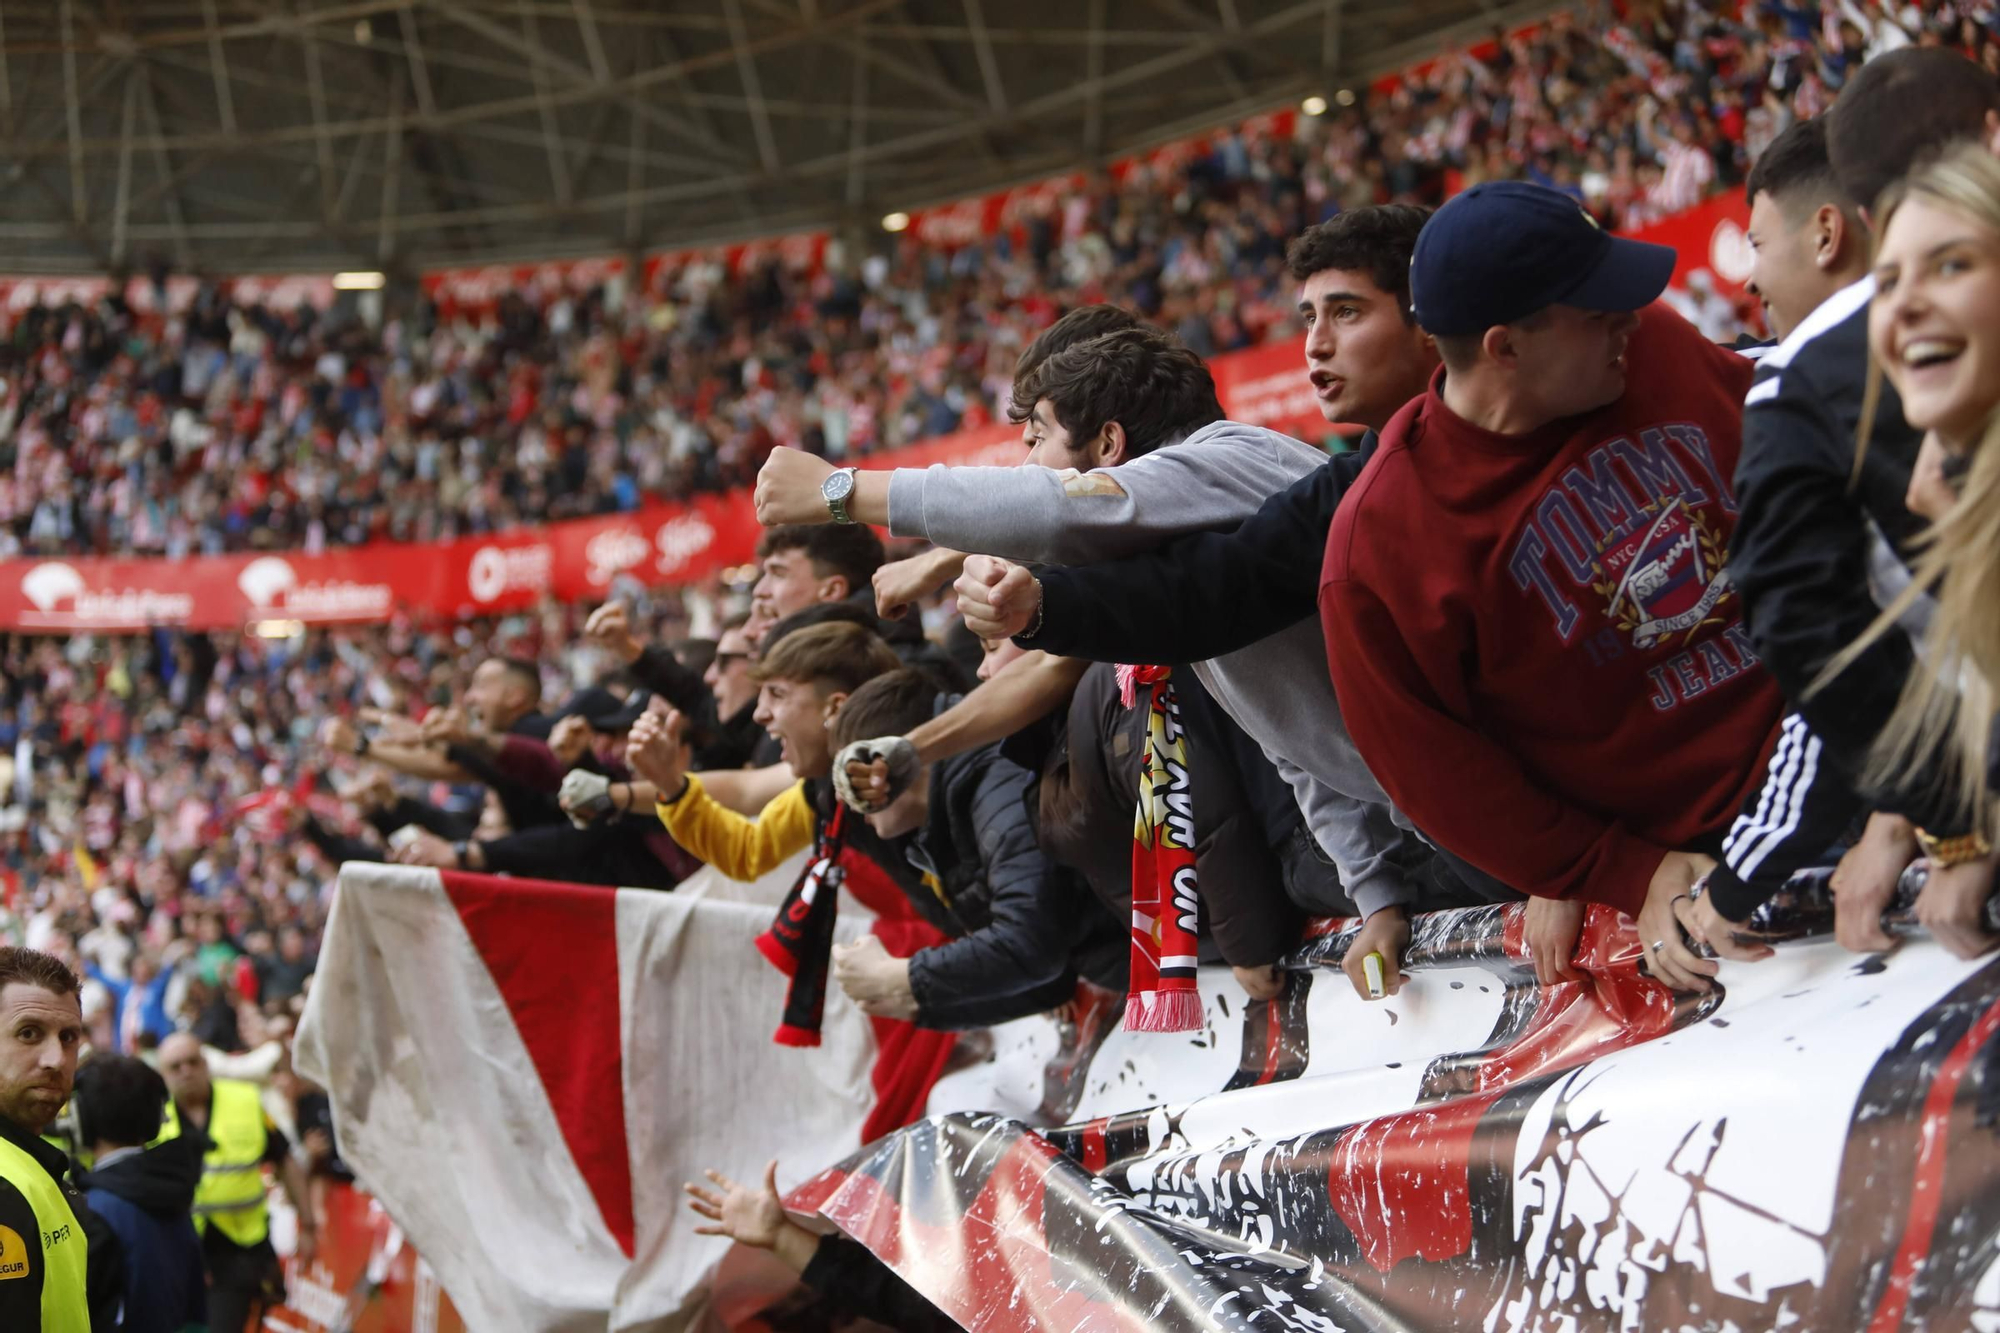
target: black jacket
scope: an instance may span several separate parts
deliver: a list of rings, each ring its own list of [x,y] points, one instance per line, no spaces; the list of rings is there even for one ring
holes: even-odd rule
[[[189,1214],[202,1174],[207,1138],[199,1133],[179,1136],[78,1177],[77,1186],[86,1193],[93,1210],[117,1236],[123,1261],[123,1317],[118,1327],[125,1333],[175,1333],[207,1322],[207,1297],[201,1244]]]
[[[841,1235],[825,1236],[801,1276],[804,1283],[842,1313],[880,1323],[903,1333],[956,1333],[960,1326],[940,1311],[860,1243]]]
[[[715,697],[699,673],[690,670],[666,648],[649,644],[628,670],[635,682],[666,700],[688,720],[695,770],[706,771],[742,768],[748,762],[766,731],[754,722],[755,700],[728,719],[718,718]]]
[[[1043,627],[1020,641],[1022,646],[1096,661],[1170,665],[1204,661],[1242,649],[1318,613],[1318,588],[1331,521],[1344,495],[1373,454],[1378,440],[1371,430],[1355,451],[1340,454],[1268,500],[1233,532],[1193,532],[1142,554],[1087,566],[1039,569],[1043,595]]]
[[[927,824],[905,845],[904,859],[922,877],[920,888],[908,892],[918,911],[953,938],[947,943],[920,952],[911,959],[910,979],[919,1007],[918,1025],[943,1029],[983,1026],[1050,1010],[1073,997],[1077,972],[1071,955],[1086,936],[1109,920],[1093,897],[1060,872],[1038,846],[1029,810],[1034,775],[1001,757],[996,743],[932,764]]]
[[[1176,672],[1175,684],[1189,738],[1202,934],[1212,937],[1224,961],[1242,967],[1260,966],[1277,960],[1298,943],[1305,915],[1286,898],[1284,861],[1301,821],[1294,798],[1259,750],[1213,704],[1190,673]],[[1040,793],[1040,840],[1051,856],[1081,873],[1113,921],[1130,920],[1132,835],[1148,710],[1123,707],[1112,667],[1099,663],[1085,674],[1070,702],[1068,739],[1046,770]],[[1267,772],[1276,790],[1262,790],[1242,772],[1246,757]],[[1243,739],[1240,749],[1227,743],[1230,730]]]
[[[1859,477],[1854,469],[1867,369],[1867,313],[1873,283],[1862,282],[1835,295],[1762,359],[1747,401],[1735,490],[1740,512],[1731,543],[1729,573],[1744,602],[1746,626],[1755,648],[1792,706],[1765,786],[1749,803],[1725,842],[1724,864],[1711,881],[1721,913],[1739,920],[1794,871],[1820,862],[1857,817],[1871,807],[1899,812],[1935,832],[1958,832],[1945,791],[1927,786],[1862,794],[1858,787],[1870,748],[1888,721],[1915,660],[1912,642],[1901,630],[1886,634],[1821,692],[1808,693],[1821,670],[1869,627],[1880,610],[1870,591],[1870,555],[1879,538],[1902,552],[1924,525],[1903,504],[1921,437],[1905,423],[1897,392],[1884,381]]]

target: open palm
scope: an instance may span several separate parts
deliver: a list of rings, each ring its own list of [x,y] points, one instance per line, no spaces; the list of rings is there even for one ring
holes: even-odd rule
[[[683,1186],[693,1210],[717,1225],[696,1227],[696,1234],[726,1236],[742,1244],[764,1249],[775,1247],[787,1219],[775,1178],[777,1163],[774,1159],[767,1165],[761,1189],[737,1183],[711,1168],[704,1173],[720,1192],[689,1183]]]

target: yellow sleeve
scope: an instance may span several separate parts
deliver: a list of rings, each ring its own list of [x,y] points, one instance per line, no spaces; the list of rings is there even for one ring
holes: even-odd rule
[[[789,856],[812,845],[816,819],[801,780],[770,801],[754,821],[710,798],[696,775],[689,775],[687,789],[675,803],[659,802],[656,813],[677,843],[690,854],[735,880],[751,881],[775,868]]]

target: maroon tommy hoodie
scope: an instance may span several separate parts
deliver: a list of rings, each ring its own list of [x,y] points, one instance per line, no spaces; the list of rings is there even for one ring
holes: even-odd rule
[[[1626,392],[1612,405],[1520,435],[1500,436],[1466,422],[1444,406],[1443,375],[1393,419],[1331,526],[1319,597],[1333,683],[1355,744],[1396,805],[1436,843],[1528,894],[1605,902],[1637,916],[1652,873],[1668,850],[1710,846],[1757,783],[1783,707],[1779,691],[1753,655],[1724,563],[1737,511],[1731,489],[1752,362],[1709,342],[1667,306],[1646,309],[1628,341]]]

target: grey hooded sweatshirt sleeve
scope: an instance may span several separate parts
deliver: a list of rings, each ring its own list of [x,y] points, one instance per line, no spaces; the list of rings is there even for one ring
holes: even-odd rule
[[[1117,467],[1083,472],[1035,467],[897,469],[889,489],[890,530],[896,536],[920,536],[951,549],[1040,564],[1088,564],[1131,555],[1188,532],[1235,528],[1273,495],[1327,462],[1326,453],[1268,429],[1225,420]],[[1261,747],[1294,789],[1307,824],[1364,916],[1390,904],[1412,905],[1416,892],[1396,866],[1410,833],[1398,824],[1384,794],[1349,739],[1333,696],[1319,624],[1309,619],[1265,641],[1195,668],[1218,702]]]
[[[1178,444],[1155,450],[1118,467],[1084,472],[1036,467],[935,467],[894,470],[889,487],[890,530],[894,536],[923,537],[951,549],[1041,564],[1087,564],[1141,552],[1183,533],[1236,526],[1272,495],[1327,460],[1324,452],[1265,428],[1224,421],[1200,429]]]

